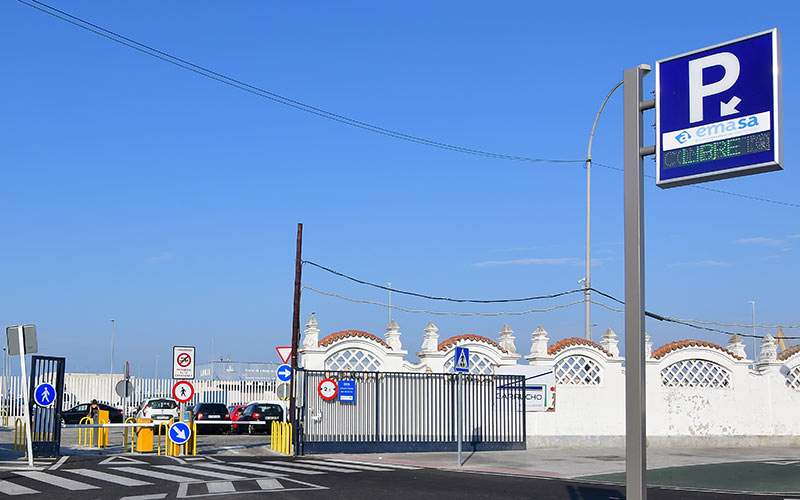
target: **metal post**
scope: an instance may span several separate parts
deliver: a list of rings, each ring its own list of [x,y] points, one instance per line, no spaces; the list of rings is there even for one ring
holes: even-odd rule
[[[111,388],[108,402],[113,405],[114,386],[113,375],[114,353],[114,342],[115,324],[115,320],[111,319],[112,330],[111,335],[111,349],[110,372],[110,388]]]
[[[32,433],[30,415],[30,403],[29,386],[27,377],[26,362],[26,349],[23,332],[23,325],[18,325],[18,333],[19,349],[23,397],[23,421],[26,426],[26,435],[28,463],[29,467],[33,467]]]
[[[754,362],[758,361],[757,345],[756,332],[755,309],[755,301],[749,301],[752,306],[752,313],[753,335],[753,349],[754,347],[753,356]]]
[[[462,378],[462,372],[458,371],[458,386],[457,409],[457,426],[458,458],[458,466],[462,467],[462,459],[463,423],[463,404],[462,393],[463,389]]]
[[[297,370],[298,351],[300,331],[300,297],[301,293],[302,253],[302,233],[303,227],[302,223],[298,223],[297,228],[296,254],[293,311],[293,316],[291,338],[292,345],[291,358],[290,398],[289,412],[292,429],[292,442],[294,445],[292,455],[297,456],[298,444],[298,428],[296,416],[296,407],[294,386],[295,374]]]
[[[591,130],[588,146],[586,161],[587,178],[586,185],[586,249],[584,286],[585,316],[585,338],[590,341],[592,337],[591,308],[591,206],[591,169],[592,157],[591,153],[594,133],[601,114],[606,104],[611,96],[624,82],[618,82],[607,95],[598,111]]]
[[[645,500],[647,496],[646,485],[646,397],[644,346],[645,320],[644,268],[643,165],[643,123],[642,110],[654,107],[652,102],[642,103],[642,79],[651,70],[648,64],[624,71],[624,111],[624,243],[625,267],[626,420],[626,499],[631,500]]]

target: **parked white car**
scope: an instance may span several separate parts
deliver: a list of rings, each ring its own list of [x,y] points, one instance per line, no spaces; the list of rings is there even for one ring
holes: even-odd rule
[[[153,421],[175,419],[177,420],[179,415],[179,409],[177,401],[171,398],[149,398],[141,402],[137,410],[135,415],[137,419],[152,419]]]

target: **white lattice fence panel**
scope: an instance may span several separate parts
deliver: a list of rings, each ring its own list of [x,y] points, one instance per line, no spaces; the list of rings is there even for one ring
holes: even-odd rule
[[[661,382],[664,387],[693,387],[716,388],[731,388],[731,376],[729,371],[723,367],[713,362],[701,359],[687,359],[672,364],[661,370]]]
[[[556,363],[555,368],[556,383],[563,385],[600,385],[602,370],[598,363],[590,358],[584,356],[574,355],[565,358]]]
[[[373,354],[360,349],[349,349],[335,353],[324,361],[326,370],[346,371],[380,371],[382,364],[380,360]]]
[[[486,357],[470,351],[470,373],[477,374],[482,374],[489,375],[493,374],[493,361]],[[444,366],[444,373],[450,373],[454,371],[455,355],[447,360]]]
[[[786,386],[792,389],[796,390],[800,390],[800,365],[790,369],[786,375]]]

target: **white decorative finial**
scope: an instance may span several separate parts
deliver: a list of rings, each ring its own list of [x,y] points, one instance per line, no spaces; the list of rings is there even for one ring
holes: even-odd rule
[[[548,339],[546,330],[540,325],[536,329],[532,334],[532,344],[530,352],[530,355],[535,356],[546,356],[548,347]]]
[[[603,335],[602,334],[600,345],[614,357],[618,357],[620,352],[619,350],[617,336],[615,332],[609,327]]]
[[[438,351],[438,341],[439,337],[438,333],[438,329],[433,322],[429,322],[424,331],[425,332],[421,349],[422,352],[432,353]]]
[[[307,347],[316,348],[318,345],[318,337],[320,331],[318,327],[318,323],[313,313],[312,313],[310,318],[306,325],[304,332],[303,347]]]
[[[645,341],[644,345],[645,357],[646,360],[651,358],[652,357],[652,353],[653,343],[651,340],[651,336],[647,333],[645,331],[645,338],[644,336]]]
[[[740,358],[746,358],[745,342],[743,340],[738,334],[734,334],[729,340],[726,348],[736,356]]]
[[[505,324],[499,333],[499,345],[509,353],[512,354],[516,353],[515,341],[514,332],[509,326],[510,325]]]
[[[760,352],[759,363],[766,363],[775,362],[777,359],[777,348],[778,342],[771,334],[767,333],[762,339]]]
[[[388,344],[393,350],[397,351],[402,350],[402,347],[400,339],[401,334],[399,326],[392,318],[386,329],[386,333],[385,336]]]

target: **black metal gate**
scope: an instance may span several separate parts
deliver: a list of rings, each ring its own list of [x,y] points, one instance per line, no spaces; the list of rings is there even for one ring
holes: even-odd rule
[[[298,454],[329,453],[365,453],[419,451],[456,451],[458,440],[458,374],[424,373],[314,371],[297,370],[297,400],[299,413]],[[519,375],[483,375],[463,374],[462,379],[462,435],[464,451],[525,449],[524,377]],[[331,398],[333,383],[338,392]]]
[[[63,400],[65,364],[65,358],[33,355],[31,362],[31,369],[29,393],[32,441],[33,457],[55,457],[60,456],[61,422],[61,415]],[[41,407],[34,402],[34,393],[37,386],[43,383],[51,384],[55,388],[56,398],[52,405],[48,407]]]

